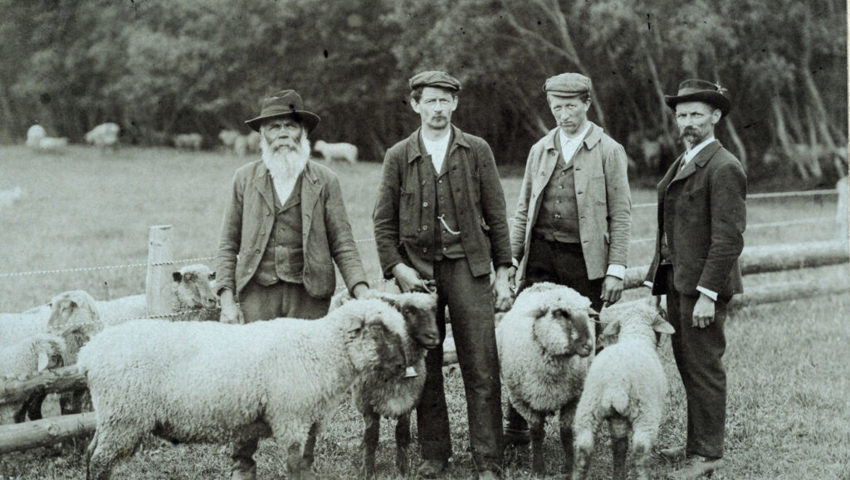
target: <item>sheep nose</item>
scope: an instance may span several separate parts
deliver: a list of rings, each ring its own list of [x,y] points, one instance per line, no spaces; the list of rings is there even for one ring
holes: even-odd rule
[[[424,348],[429,349],[433,349],[439,346],[440,342],[439,335],[434,333],[428,333],[424,335],[422,344]]]

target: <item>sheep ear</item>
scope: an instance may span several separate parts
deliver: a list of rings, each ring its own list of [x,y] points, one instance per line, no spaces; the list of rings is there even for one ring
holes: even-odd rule
[[[362,329],[365,323],[365,319],[361,316],[355,316],[350,318],[348,327],[347,332],[351,338],[355,337]]]
[[[397,299],[392,296],[388,295],[384,295],[378,292],[373,295],[377,298],[387,303],[395,309],[400,311],[402,306]]]
[[[215,280],[216,276],[216,271],[215,273],[214,271],[209,274],[209,280]]]
[[[178,282],[180,282],[182,279],[182,273],[179,271],[174,271],[172,275],[173,281]]]
[[[38,356],[37,369],[38,373],[46,369],[49,363],[49,357],[47,353],[45,352],[41,352]]]
[[[656,316],[655,320],[653,324],[653,330],[658,333],[672,335],[675,333],[674,327],[660,316]]]
[[[588,314],[589,318],[596,322],[599,322],[600,318],[600,316],[599,312],[598,312],[592,308],[588,308]]]
[[[620,332],[620,324],[619,320],[613,320],[612,322],[608,323],[605,327],[597,340],[597,343],[603,345],[609,345],[613,343],[618,336]]]

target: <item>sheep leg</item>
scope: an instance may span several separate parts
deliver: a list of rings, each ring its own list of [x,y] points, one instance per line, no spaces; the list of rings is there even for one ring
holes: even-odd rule
[[[594,446],[594,431],[595,419],[591,416],[584,418],[580,415],[575,419],[574,426],[575,444],[574,451],[575,466],[573,471],[572,480],[578,480],[587,478]]]
[[[104,424],[98,424],[95,436],[88,448],[87,480],[108,480],[111,476],[111,470],[117,460],[131,456],[141,441],[141,436],[132,429],[128,428],[109,428]]]
[[[573,399],[561,408],[559,414],[559,424],[560,437],[564,454],[564,471],[569,478],[573,470],[574,456],[573,457],[574,439],[573,423],[578,399]]]
[[[296,441],[291,443],[288,449],[287,462],[286,461],[290,479],[299,479],[310,480],[316,478],[303,456],[302,448],[300,443]]]
[[[632,442],[632,455],[638,480],[649,480],[649,458],[652,447],[655,443],[657,427],[652,427],[658,423],[656,422],[644,429],[639,426],[633,425]]]
[[[536,415],[535,418],[528,419],[530,433],[532,446],[532,470],[535,475],[545,475],[545,461],[543,449],[543,443],[545,435],[545,417],[541,415]]]
[[[609,426],[613,459],[613,474],[612,478],[615,480],[625,480],[626,476],[626,463],[628,448],[628,439],[630,427],[628,420],[620,416],[616,415],[609,418]]]
[[[302,457],[306,463],[307,467],[312,467],[314,460],[314,452],[318,434],[319,430],[319,422],[311,424],[308,432],[308,436],[305,443],[304,450]]]
[[[407,476],[409,469],[409,447],[411,442],[410,429],[410,419],[409,414],[403,414],[398,417],[395,431],[396,445],[396,465],[399,471],[403,476]]]
[[[380,416],[369,409],[363,413],[364,424],[365,423],[361,448],[362,454],[361,477],[366,478],[373,478],[375,475],[375,458],[377,446],[379,438]]]
[[[25,408],[28,416],[30,420],[38,420],[43,418],[41,409],[44,400],[46,396],[46,393],[33,393],[25,402]]]

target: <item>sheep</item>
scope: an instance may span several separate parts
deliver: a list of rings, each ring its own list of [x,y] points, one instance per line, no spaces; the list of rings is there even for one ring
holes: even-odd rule
[[[0,374],[5,378],[24,378],[47,368],[62,366],[66,347],[63,339],[55,335],[41,333],[26,337],[13,344],[0,347]],[[0,407],[0,421],[8,424],[10,419],[17,423],[24,421],[28,415],[31,420],[41,419],[41,405],[45,397],[43,394],[30,396],[27,400],[19,404],[5,404]]]
[[[47,328],[47,323],[50,315],[49,311],[41,308],[37,308],[26,312],[20,313],[0,313],[0,347],[3,347],[15,344],[25,338],[30,337],[39,333],[45,333]]]
[[[596,314],[590,307],[590,300],[568,287],[547,283],[538,283],[522,291],[517,297],[511,309],[506,313],[496,329],[496,335],[502,382],[507,391],[509,402],[529,423],[532,443],[532,467],[535,474],[542,475],[545,470],[543,447],[545,419],[547,415],[559,410],[560,436],[565,455],[565,467],[568,472],[572,469],[573,458],[572,439],[572,422],[586,373],[594,351],[594,331],[592,318]]]
[[[63,150],[68,144],[68,139],[65,137],[44,137],[39,140],[37,147],[41,151],[52,152],[57,152]]]
[[[236,138],[240,136],[238,132],[234,130],[225,129],[220,131],[218,137],[226,149],[232,149],[236,140]]]
[[[657,438],[658,429],[663,416],[663,407],[667,392],[667,381],[656,351],[660,334],[674,334],[674,327],[664,320],[658,310],[648,302],[638,302],[629,308],[621,308],[613,320],[609,322],[600,337],[600,342],[619,336],[617,343],[606,347],[597,354],[587,374],[582,395],[577,407],[574,424],[576,469],[572,480],[586,479],[594,444],[594,431],[604,420],[608,420],[612,445],[614,479],[626,479],[626,459],[630,430],[633,457],[638,479],[649,479],[648,458]]]
[[[375,475],[375,455],[378,444],[381,416],[396,419],[395,439],[396,443],[396,465],[402,475],[406,475],[409,469],[410,413],[419,401],[425,384],[425,351],[438,347],[441,340],[436,320],[436,295],[417,292],[391,294],[373,289],[368,293],[387,302],[402,313],[409,339],[405,347],[408,360],[408,375],[400,378],[388,379],[368,376],[363,382],[355,383],[352,389],[353,403],[362,415],[365,423],[361,448],[362,452],[361,477],[372,479]],[[352,297],[345,291],[332,298],[331,309],[336,308]],[[397,290],[395,283],[383,283],[379,288],[392,291]],[[310,460],[313,451],[309,451],[304,454]],[[314,441],[307,443],[312,447]]]
[[[357,162],[358,149],[355,145],[348,143],[329,143],[322,140],[318,140],[313,147],[313,151],[319,153],[326,161],[335,160],[339,160],[354,164]]]
[[[78,365],[85,372],[95,411],[97,430],[87,452],[89,479],[107,479],[117,459],[130,455],[148,432],[173,441],[217,443],[272,436],[284,451],[290,478],[310,475],[301,454],[308,426],[321,421],[337,407],[352,384],[364,375],[401,376],[406,368],[403,347],[406,337],[402,315],[379,299],[354,300],[318,320],[280,319],[238,325],[213,322],[170,322],[158,320],[140,320],[105,329],[80,350]]]
[[[203,138],[200,133],[189,133],[187,134],[178,134],[173,137],[173,143],[176,148],[181,149],[185,149],[200,150],[202,144]]]
[[[115,148],[118,143],[118,138],[120,131],[120,127],[116,123],[110,122],[100,124],[85,134],[85,141],[90,144],[100,148],[110,147],[111,148]]]
[[[36,124],[28,128],[27,133],[26,146],[34,148],[40,147],[39,146],[41,139],[47,137],[46,130],[40,125]]]

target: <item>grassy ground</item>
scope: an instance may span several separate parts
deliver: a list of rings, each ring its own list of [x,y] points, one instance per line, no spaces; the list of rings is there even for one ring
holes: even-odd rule
[[[144,292],[144,266],[11,276],[6,273],[111,265],[143,265],[147,257],[147,236],[150,225],[174,225],[173,251],[177,259],[213,256],[232,173],[244,160],[218,153],[181,153],[168,149],[125,149],[110,155],[75,146],[63,154],[35,154],[21,147],[0,147],[0,191],[20,185],[25,194],[12,206],[0,208],[0,242],[6,254],[0,256],[0,312],[19,311],[44,302],[60,291],[82,288],[101,298]],[[850,479],[850,326],[846,320],[850,307],[848,294],[755,307],[732,315],[727,326],[729,391],[726,468],[716,479]],[[226,478],[228,463],[221,447],[205,445],[172,446],[151,438],[140,452],[116,470],[115,478],[146,479]],[[348,214],[370,279],[380,275],[369,221],[379,179],[379,164],[334,165],[341,178]],[[4,479],[85,478],[85,464],[73,445],[58,449],[42,449],[0,456],[0,475]],[[317,468],[322,478],[352,478],[361,424],[354,409],[344,404],[333,418],[318,447]],[[462,382],[455,366],[446,369],[454,453],[450,478],[469,478],[473,472],[469,453]],[[820,199],[790,199],[749,202],[749,224],[834,215],[834,198]],[[684,394],[667,344],[660,351],[671,387],[666,418],[660,433],[660,444],[673,446],[684,441]],[[748,245],[831,239],[831,224],[781,228],[750,228],[745,236]],[[848,276],[847,265],[745,278],[747,286],[803,278],[836,278]],[[278,478],[282,469],[273,442],[263,442],[258,457],[261,478]],[[392,429],[383,422],[378,462],[382,478],[396,478],[392,462]],[[636,208],[633,214],[633,239],[652,237],[655,226],[655,208]],[[531,478],[528,451],[508,451],[505,478]],[[610,477],[610,456],[605,433],[600,434],[591,478],[600,479]],[[546,442],[550,475],[556,479],[561,469],[562,456],[556,430],[550,425]],[[650,262],[652,242],[635,242],[629,262],[636,266]],[[520,178],[503,179],[509,215],[514,209]],[[653,202],[654,191],[643,189],[633,191],[633,204]],[[652,468],[659,476],[671,466],[658,459]],[[646,294],[631,290],[629,298]]]

